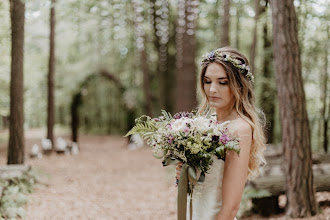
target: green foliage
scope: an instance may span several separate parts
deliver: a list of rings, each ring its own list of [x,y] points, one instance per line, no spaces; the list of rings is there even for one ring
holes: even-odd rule
[[[168,112],[164,110],[161,110],[162,115],[164,116],[166,121],[170,121],[172,119],[172,115]]]
[[[32,193],[37,182],[37,178],[43,173],[39,170],[31,169],[25,172],[24,172],[22,176],[4,180],[0,180],[0,188],[2,188],[2,194],[0,200],[0,218],[9,219],[24,218],[26,214],[24,207],[28,201],[27,194]]]
[[[156,124],[154,120],[153,120],[148,116],[146,116],[144,115],[136,119],[136,125],[124,136],[126,137],[130,135],[137,134],[143,134],[144,138],[148,137],[150,132],[152,132],[156,131]]]

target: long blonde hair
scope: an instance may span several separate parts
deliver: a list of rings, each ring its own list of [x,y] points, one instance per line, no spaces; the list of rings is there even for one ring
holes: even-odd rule
[[[262,111],[258,109],[255,105],[255,99],[253,91],[253,86],[250,80],[241,73],[239,71],[234,65],[229,62],[224,62],[217,59],[212,62],[217,62],[223,66],[227,74],[229,85],[233,93],[235,98],[235,102],[234,106],[239,115],[252,127],[252,144],[250,150],[250,155],[248,167],[248,175],[249,179],[259,176],[259,166],[264,163],[265,164],[266,162],[262,152],[265,150],[265,146],[266,140],[264,130],[266,120],[264,115]],[[200,85],[202,96],[202,100],[200,104],[198,109],[197,114],[201,115],[209,111],[209,107],[204,87],[203,79],[205,75],[206,70],[209,63],[203,63],[200,76]],[[228,47],[215,49],[220,52],[225,52],[243,61],[247,66],[248,64],[247,58],[235,49]]]

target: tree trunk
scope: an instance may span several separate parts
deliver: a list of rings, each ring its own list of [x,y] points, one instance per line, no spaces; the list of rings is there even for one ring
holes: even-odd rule
[[[274,135],[275,112],[275,102],[276,94],[274,80],[274,76],[272,66],[272,59],[273,59],[272,55],[271,42],[268,36],[268,23],[267,18],[264,23],[263,30],[263,70],[262,72],[263,76],[260,101],[262,109],[263,109],[266,116],[268,122],[266,131],[267,143],[273,143]]]
[[[169,17],[169,4],[167,0],[151,0],[152,9],[153,25],[154,31],[153,29],[154,35],[154,45],[158,53],[157,74],[155,74],[159,76],[158,80],[159,88],[159,94],[160,100],[159,98],[160,107],[169,111],[170,105],[168,97],[169,95],[168,81],[172,81],[169,76],[168,61],[169,53],[168,55],[169,32],[169,24],[170,26]]]
[[[140,51],[140,59],[143,75],[143,89],[145,96],[146,101],[145,105],[145,109],[146,113],[150,116],[152,116],[152,98],[150,80],[150,76],[148,63],[146,50],[144,47],[143,50]]]
[[[54,136],[53,132],[54,124],[54,83],[55,61],[55,1],[57,0],[52,0],[51,2],[50,19],[50,47],[49,51],[48,82],[48,103],[47,114],[48,112],[47,119],[47,139],[50,139],[52,143],[54,150]]]
[[[253,34],[253,38],[250,51],[250,57],[249,62],[250,60],[250,66],[253,72],[255,73],[255,58],[256,54],[257,36],[257,31],[258,23],[260,12],[260,0],[255,0],[255,12],[254,21],[255,21],[254,25]]]
[[[11,27],[12,32],[11,65],[10,99],[10,116],[8,154],[8,164],[23,164],[24,162],[24,99],[23,101],[24,93],[23,66],[24,66],[24,33],[25,11],[25,4],[20,0],[10,0],[10,5]]]
[[[172,53],[168,53],[167,64],[167,74],[165,84],[166,91],[164,99],[165,99],[165,109],[173,114],[175,110],[175,97],[176,81],[174,80],[176,76],[176,53],[174,49]],[[168,47],[171,48],[175,48],[176,41],[175,43],[176,34],[175,30],[177,25],[175,19],[177,18],[172,18],[172,21],[170,21],[171,28],[170,35],[170,39],[168,43]]]
[[[73,96],[73,99],[71,105],[71,124],[72,138],[72,142],[74,142],[78,143],[78,139],[79,121],[79,107],[81,106],[82,102],[82,95],[80,91]]]
[[[177,46],[176,75],[176,111],[192,111],[196,106],[196,73],[195,60],[196,38],[195,32],[196,32],[197,13],[199,1],[195,0],[180,0],[178,4],[179,4],[179,12],[177,32],[176,41]]]
[[[139,52],[140,64],[143,75],[143,88],[145,99],[145,111],[147,115],[152,116],[152,96],[150,86],[150,74],[145,44],[145,32],[141,23],[144,19],[143,14],[142,15],[143,8],[142,1],[138,0],[133,0],[133,5],[136,19],[135,20],[135,24],[136,42],[137,48]]]
[[[328,88],[328,46],[326,45],[329,45],[328,41],[325,45],[324,64],[324,70],[323,75],[321,79],[322,84],[321,93],[322,94],[321,101],[322,105],[321,112],[321,120],[320,125],[321,129],[321,142],[325,153],[329,152],[328,151],[328,127],[329,115],[327,116],[326,108],[327,108]],[[329,40],[329,28],[328,26],[327,31],[328,38]]]
[[[230,0],[223,0],[223,7],[224,13],[222,19],[222,23],[221,40],[220,45],[221,47],[228,46],[229,46],[230,42],[229,36],[230,18]]]
[[[287,204],[286,211],[288,216],[295,217],[303,217],[317,214],[317,205],[315,199],[315,193],[313,187],[313,180],[309,123],[307,115],[304,89],[301,71],[301,66],[299,46],[297,32],[297,22],[295,8],[293,4],[293,0],[271,0],[270,4],[272,11],[273,35],[273,46],[275,58],[276,76],[277,91],[278,95],[280,111],[282,131],[282,138],[284,153],[285,164]]]
[[[236,11],[236,28],[235,45],[236,49],[240,50],[240,24],[241,10],[242,12],[240,0],[238,1],[238,5]]]
[[[325,128],[324,134],[324,138],[323,147],[326,153],[328,152],[328,144],[329,142],[328,135],[330,115],[330,96],[328,96],[328,114],[326,120],[324,122],[324,130]]]

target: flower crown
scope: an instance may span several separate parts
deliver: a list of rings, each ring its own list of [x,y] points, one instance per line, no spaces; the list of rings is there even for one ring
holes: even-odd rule
[[[243,74],[252,82],[254,81],[254,76],[253,76],[249,66],[245,64],[244,60],[234,57],[236,56],[231,56],[230,54],[226,52],[221,52],[216,50],[208,53],[205,53],[202,57],[201,65],[212,62],[213,61],[218,60],[232,63],[239,71],[240,72]]]

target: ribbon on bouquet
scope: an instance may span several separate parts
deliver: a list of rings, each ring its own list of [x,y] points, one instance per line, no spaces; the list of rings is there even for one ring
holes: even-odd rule
[[[177,220],[186,220],[187,208],[187,196],[190,191],[191,196],[190,199],[190,219],[192,219],[192,198],[193,186],[197,183],[198,179],[197,174],[195,168],[191,167],[185,163],[182,166],[178,185],[178,189],[177,208]],[[181,162],[180,160],[176,159],[166,158],[163,162],[164,167],[165,166],[170,165],[175,165]]]

